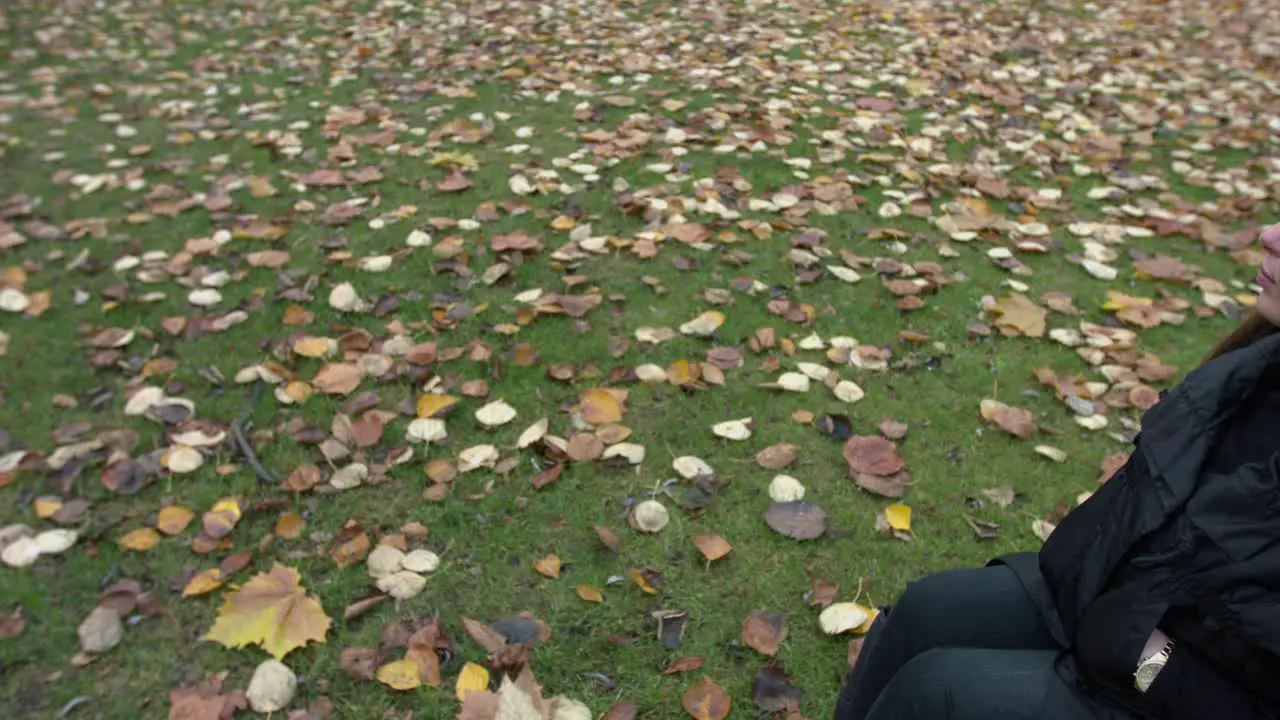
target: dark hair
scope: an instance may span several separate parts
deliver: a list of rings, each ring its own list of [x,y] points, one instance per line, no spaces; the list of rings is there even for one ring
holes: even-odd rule
[[[1255,310],[1251,310],[1234,330],[1221,339],[1205,358],[1204,363],[1220,356],[1249,345],[1277,331],[1277,327],[1266,318]]]

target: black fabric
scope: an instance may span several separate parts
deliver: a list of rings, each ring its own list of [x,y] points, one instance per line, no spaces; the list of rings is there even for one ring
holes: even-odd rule
[[[1280,403],[1275,382],[1280,376],[1280,335],[1274,335],[1199,367],[1145,415],[1132,457],[1122,470],[1062,521],[1038,554],[1039,581],[1023,555],[994,560],[1011,567],[1026,585],[1042,582],[1038,607],[1061,624],[1071,650],[1057,668],[1064,679],[1136,712],[1174,719],[1201,717],[1272,718],[1280,702],[1280,580]],[[1132,690],[1132,673],[1145,640],[1156,625],[1178,640],[1178,672],[1192,676],[1180,683],[1179,692],[1196,696],[1198,704],[1181,697],[1174,708],[1152,710],[1151,699]],[[1234,708],[1233,714],[1196,715],[1193,708]]]
[[[1276,407],[1280,407],[1280,382],[1271,378],[1263,378],[1263,385],[1250,395],[1243,405],[1230,420],[1214,444],[1206,461],[1205,473],[1230,474],[1245,465],[1266,462],[1280,447],[1280,427],[1275,426]]]
[[[856,665],[844,685],[837,704],[836,720],[937,720],[1000,719],[1125,720],[1135,717],[1066,683],[1055,667],[1063,654],[1063,644],[1018,576],[1005,566],[944,571],[911,584],[891,609],[881,613],[865,640]]]
[[[1141,699],[1140,704],[1158,719],[1183,720],[1219,718],[1269,720],[1277,717],[1275,709],[1253,695],[1243,692],[1211,665],[1202,659],[1192,647],[1177,647],[1149,690]]]

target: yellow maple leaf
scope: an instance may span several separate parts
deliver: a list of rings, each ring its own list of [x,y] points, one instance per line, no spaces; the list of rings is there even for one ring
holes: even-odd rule
[[[1046,320],[1047,310],[1037,305],[1027,297],[1019,293],[1014,293],[1010,296],[1002,297],[989,309],[999,316],[997,321],[1000,326],[1014,329],[1023,335],[1035,338],[1043,337],[1046,330]]]
[[[297,570],[276,563],[268,573],[260,573],[239,589],[228,595],[213,626],[204,637],[233,649],[257,643],[278,660],[291,651],[312,641],[323,643],[331,622],[317,599],[306,596]]]

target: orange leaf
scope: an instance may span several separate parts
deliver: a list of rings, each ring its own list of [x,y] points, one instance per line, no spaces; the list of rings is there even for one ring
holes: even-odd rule
[[[579,598],[585,601],[595,603],[603,603],[603,595],[599,590],[589,585],[578,584],[575,589]]]
[[[719,535],[711,534],[705,534],[692,537],[691,541],[706,558],[709,562],[722,558],[732,550],[732,546]]]
[[[559,577],[561,566],[561,560],[556,554],[552,553],[536,562],[534,566],[535,570],[541,574],[549,578],[555,579]]]
[[[622,417],[622,409],[621,404],[614,394],[605,389],[591,389],[583,392],[580,397],[579,411],[584,421],[592,425],[599,425],[619,422]]]
[[[278,537],[289,540],[293,540],[299,537],[306,524],[305,520],[302,515],[290,513],[281,516],[276,523],[274,532]]]
[[[160,534],[150,527],[143,527],[134,530],[121,537],[119,541],[120,545],[130,550],[138,552],[145,552],[155,547],[159,542],[161,538]]]
[[[341,533],[337,539],[342,540],[330,553],[333,560],[340,567],[348,567],[361,561],[369,554],[371,542],[367,534],[361,531],[345,539]]]
[[[696,720],[723,720],[729,713],[731,702],[730,697],[726,691],[709,677],[703,677],[692,685],[688,689],[683,695],[682,704],[685,710]]]
[[[667,668],[662,671],[662,675],[671,675],[691,671],[699,668],[703,666],[704,662],[703,658],[697,657],[683,657],[672,662]]]
[[[159,530],[166,535],[173,536],[183,532],[194,516],[194,512],[186,507],[175,505],[164,507],[159,513],[156,525]]]
[[[630,575],[645,594],[656,595],[658,591],[656,590],[645,576],[642,570],[638,568],[630,568]]]

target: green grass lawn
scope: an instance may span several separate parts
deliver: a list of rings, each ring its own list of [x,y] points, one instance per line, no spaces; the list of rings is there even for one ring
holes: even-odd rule
[[[0,524],[76,530],[76,546],[22,568],[0,566],[0,619],[0,666],[0,713],[7,717],[169,717],[171,692],[225,671],[224,691],[244,687],[266,652],[204,641],[226,593],[277,563],[293,568],[333,622],[325,640],[290,652],[284,661],[300,678],[293,711],[327,698],[337,718],[456,717],[455,681],[466,662],[489,663],[461,622],[532,613],[551,630],[530,661],[544,692],[580,700],[597,716],[627,700],[646,718],[682,718],[682,695],[705,676],[729,692],[733,717],[770,717],[752,701],[752,676],[775,662],[801,691],[804,717],[830,716],[854,636],[822,633],[814,584],[833,583],[837,601],[880,607],[921,575],[1039,546],[1034,521],[1057,522],[1098,480],[1105,459],[1126,450],[1148,388],[1170,388],[1248,306],[1257,258],[1245,249],[1277,197],[1263,59],[1248,48],[1249,9],[1202,13],[1191,0],[1110,3],[1100,12],[1076,2],[602,2],[135,1],[102,3],[12,1],[0,9],[0,293]],[[380,469],[381,480],[337,492],[294,492],[258,478],[232,438],[198,449],[203,465],[185,474],[160,467],[182,425],[124,411],[146,386],[188,400],[205,433],[228,433],[242,417],[255,455],[278,482],[306,463],[326,479],[357,460]],[[362,560],[341,568],[332,555],[350,522],[372,541],[406,542],[441,556],[422,593],[343,620],[344,607],[376,590]],[[439,656],[442,685],[398,691],[342,671],[343,648],[379,648],[379,664],[401,659],[403,636],[437,617],[453,644]],[[898,501],[859,489],[842,452],[845,435],[876,436],[888,418],[908,427],[897,445],[911,483]],[[76,631],[105,588],[125,578],[152,593],[158,613],[127,612],[121,644],[84,663]],[[772,477],[794,475],[827,517],[823,536],[801,542],[771,531],[764,519]],[[552,439],[517,448],[519,436],[539,419],[574,451],[623,439],[646,450],[638,465],[568,458]],[[444,440],[406,442],[418,398],[432,391],[456,396]],[[745,618],[766,608],[786,616],[790,628],[774,659],[743,644]],[[205,513],[230,496],[243,499],[244,517],[209,553],[192,550]],[[195,511],[191,525],[141,552],[120,543],[172,504]],[[856,383],[866,395],[850,404],[816,381],[806,393],[761,387],[803,367]],[[585,424],[579,398],[595,387],[627,392],[619,428]],[[683,360],[705,369],[714,348],[743,362],[690,385],[648,375]],[[252,556],[221,590],[183,598],[191,577],[243,552]],[[435,488],[428,473],[487,443],[499,460]],[[1026,410],[1036,429],[1016,438],[979,414],[984,398]],[[651,498],[664,503],[671,521],[652,535],[629,527],[629,508]],[[353,392],[327,394],[321,366],[343,362],[365,368]],[[877,516],[896,501],[913,509],[910,534],[877,531]],[[111,489],[126,458],[142,461],[147,485],[131,494]],[[663,647],[655,611],[687,613],[678,648]],[[1042,310],[1043,322],[985,310],[1017,293]],[[761,468],[755,454],[780,442],[798,448],[787,470]],[[485,430],[474,413],[496,399],[518,412],[511,423]],[[686,455],[707,461],[715,479],[683,480],[672,462]],[[858,365],[831,342],[881,350],[883,370]],[[690,538],[719,534],[734,550],[708,563]],[[718,438],[713,424],[750,417],[748,440]],[[704,337],[678,330],[707,310],[724,316]],[[1090,398],[1107,427],[1089,431],[1074,416]],[[349,282],[364,304],[338,310],[330,293]],[[306,337],[333,339],[329,358],[298,351]],[[1047,367],[1079,396],[1070,400],[1036,378]],[[306,521],[294,539],[276,535],[284,515]],[[662,674],[679,657],[704,660],[691,672]],[[534,564],[556,554],[560,577],[540,575]],[[436,344],[430,363],[404,354],[419,343]],[[1070,348],[1062,332],[1084,329],[1094,341]],[[616,532],[617,550],[600,542],[593,525]],[[559,464],[560,476],[539,489],[535,477]],[[264,365],[273,381],[238,382]],[[601,591],[602,603],[582,600],[579,584]]]

